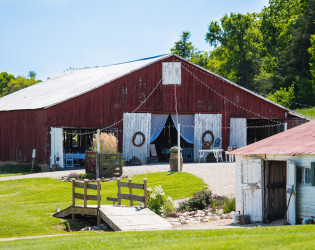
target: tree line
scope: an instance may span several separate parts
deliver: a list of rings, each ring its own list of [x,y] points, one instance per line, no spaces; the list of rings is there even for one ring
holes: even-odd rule
[[[29,73],[27,77],[19,76],[15,77],[15,76],[6,72],[1,72],[0,75],[0,97],[2,97],[11,93],[15,92],[19,90],[33,85],[42,81],[36,79],[36,73],[33,71],[29,71]]]
[[[270,0],[268,6],[263,8],[260,13],[250,13],[244,14],[236,13],[226,14],[219,21],[211,21],[208,27],[208,31],[205,35],[206,42],[211,46],[212,50],[208,52],[199,51],[190,41],[190,32],[184,30],[179,41],[171,48],[171,52],[179,55],[193,62],[242,86],[263,95],[285,106],[290,107],[292,101],[315,106],[315,0]]]

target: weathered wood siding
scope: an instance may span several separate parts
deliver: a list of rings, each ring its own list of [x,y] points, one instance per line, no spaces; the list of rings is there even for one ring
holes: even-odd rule
[[[298,186],[296,190],[297,191],[296,198],[296,207],[297,219],[298,221],[302,221],[305,217],[314,216],[315,216],[315,187],[313,186]]]
[[[238,149],[247,145],[247,123],[246,118],[231,118],[230,121],[230,141],[229,145],[231,146],[236,145]]]
[[[151,113],[124,113],[123,130],[123,160],[128,161],[134,156],[138,157],[142,163],[147,163],[147,160],[150,155],[150,150],[149,152],[150,144],[151,122]],[[132,141],[133,137],[136,132],[142,132],[145,137],[145,142],[141,147],[137,147],[133,145]],[[135,139],[135,144],[139,144],[141,139],[139,135]]]
[[[198,162],[199,156],[199,150],[202,149],[202,139],[203,133],[207,131],[208,130],[212,131],[212,132],[214,136],[214,141],[216,138],[220,138],[220,145],[222,145],[222,115],[220,114],[196,114],[194,124],[195,124],[194,133],[194,160]],[[211,147],[213,148],[214,143]]]

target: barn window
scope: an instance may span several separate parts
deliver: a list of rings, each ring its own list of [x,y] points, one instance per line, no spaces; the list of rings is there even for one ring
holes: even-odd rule
[[[311,185],[312,181],[312,173],[311,168],[307,167],[297,167],[297,185],[304,185],[308,186]]]
[[[304,168],[304,172],[305,176],[304,181],[305,179],[305,185],[310,185],[311,183],[311,168]]]
[[[303,167],[297,167],[297,185],[303,185]]]
[[[162,84],[167,85],[176,84],[180,85],[181,83],[181,63],[179,62],[163,62],[162,65]]]

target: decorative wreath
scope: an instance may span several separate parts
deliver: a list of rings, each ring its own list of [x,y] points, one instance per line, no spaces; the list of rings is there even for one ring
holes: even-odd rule
[[[213,131],[208,130],[204,132],[202,136],[202,142],[203,144],[207,144],[209,145],[209,149],[210,148],[214,141],[214,136],[212,132]],[[211,137],[211,141],[205,141],[205,137],[209,134]]]
[[[138,131],[140,132],[136,132],[133,136],[132,141],[133,145],[137,147],[140,147],[144,144],[145,140],[145,136],[142,132]],[[136,144],[135,140],[137,136],[138,135],[142,136],[142,141],[138,144]]]

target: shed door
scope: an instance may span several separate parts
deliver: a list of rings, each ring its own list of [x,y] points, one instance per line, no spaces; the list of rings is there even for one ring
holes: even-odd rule
[[[287,204],[289,204],[287,211],[287,220],[291,225],[295,225],[296,223],[296,177],[296,165],[294,161],[288,160],[287,163]],[[291,200],[290,197],[290,189],[292,189],[295,191],[294,192],[291,197]],[[289,202],[290,199],[290,203]]]
[[[128,161],[134,156],[140,159],[142,163],[147,163],[147,160],[150,156],[149,151],[150,144],[151,122],[151,113],[124,113],[123,118],[123,160]],[[133,138],[136,132],[141,132],[144,136],[144,138],[140,135],[137,135],[133,143]],[[144,139],[143,145],[139,146],[135,146],[134,144],[139,145],[142,143],[143,139]]]
[[[241,165],[241,185],[243,202],[242,206],[244,215],[249,215],[252,222],[253,221],[262,221],[262,186],[261,182],[262,166],[262,159],[255,159],[253,160],[242,160]]]
[[[220,138],[220,147],[222,147],[222,114],[196,114],[195,116],[195,120],[194,125],[195,123],[194,136],[194,160],[198,162],[199,152],[202,148],[202,139],[203,133],[207,131],[208,130],[212,131],[212,132],[214,136],[214,141],[216,138]]]
[[[231,118],[230,121],[230,141],[229,145],[231,146],[236,145],[238,149],[247,145],[247,123],[246,118]]]
[[[51,150],[50,163],[50,167],[52,167],[52,164],[57,164],[62,168],[64,167],[63,152],[63,129],[61,128],[57,128],[51,127]]]

